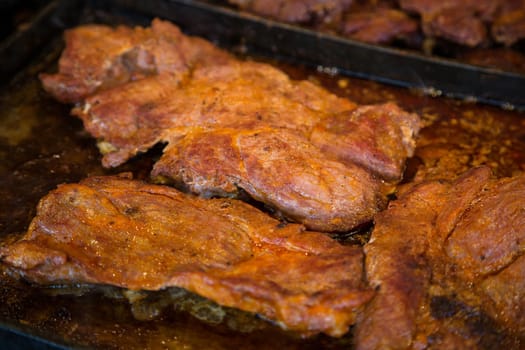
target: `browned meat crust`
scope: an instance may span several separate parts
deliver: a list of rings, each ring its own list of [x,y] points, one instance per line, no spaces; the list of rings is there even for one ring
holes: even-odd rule
[[[254,198],[280,211],[289,219],[303,223],[309,228],[324,231],[344,231],[371,220],[376,212],[383,208],[386,200],[382,194],[381,184],[362,168],[355,165],[344,165],[338,162],[327,160],[325,155],[300,135],[291,132],[285,129],[261,128],[248,130],[230,129],[217,129],[207,132],[196,131],[188,134],[180,141],[169,145],[160,160],[155,164],[152,174],[156,176],[163,176],[184,184],[193,192],[210,196],[215,195],[228,196],[242,189]]]
[[[160,75],[123,85],[94,95],[86,99],[84,105],[74,109],[73,113],[83,120],[87,130],[95,136],[110,143],[117,149],[105,155],[103,162],[105,166],[118,166],[139,151],[145,151],[155,143],[161,141],[167,142],[185,133],[185,129],[197,127],[208,129],[219,127],[239,127],[244,128],[255,127],[261,124],[296,130],[306,134],[317,124],[332,113],[343,113],[355,109],[356,105],[349,100],[337,97],[329,92],[306,81],[294,82],[283,72],[267,64],[235,61],[228,64],[197,69],[187,81],[181,83],[169,75]]]
[[[381,178],[392,181],[401,179],[405,166],[406,158],[412,156],[416,147],[416,139],[420,126],[420,119],[414,114],[409,114],[393,103],[387,103],[380,105],[369,105],[361,106],[348,113],[342,113],[329,116],[315,126],[309,139],[326,154],[346,164],[355,163],[365,168]]]
[[[450,0],[441,1],[431,0],[422,1],[410,0],[400,0],[401,9],[418,13],[422,16],[422,26],[424,33],[430,36],[441,37],[460,44],[473,47],[487,42],[489,32],[492,39],[507,46],[511,46],[525,37],[525,1],[521,0],[481,0],[456,1]]]
[[[384,207],[386,193],[390,186],[382,186],[381,181],[396,183],[401,180],[406,158],[413,154],[420,121],[417,115],[405,112],[393,104],[373,106],[359,106],[307,81],[293,81],[281,71],[267,64],[236,60],[224,54],[222,62],[201,66],[197,64],[186,70],[163,71],[96,92],[88,97],[72,113],[82,119],[87,131],[99,139],[104,166],[118,166],[140,152],[145,152],[159,142],[168,143],[168,149],[153,174],[184,183],[195,193],[229,195],[236,194],[239,188],[281,212],[285,217],[302,222],[310,229],[326,231],[347,231],[372,219],[373,214]],[[224,137],[224,128],[231,129],[231,146],[223,142],[214,152],[225,159],[214,159],[206,152],[213,143]],[[200,41],[192,45],[195,58],[213,51],[204,44],[204,53],[198,54]],[[66,52],[64,60],[74,60],[69,64],[80,68],[84,63]],[[194,158],[183,160],[174,158],[190,149]],[[52,85],[46,89],[61,99],[63,92]],[[170,56],[166,53],[154,59],[156,66],[164,66],[163,58]],[[152,53],[159,49],[154,42],[147,41]],[[265,129],[252,143],[248,134],[254,135]],[[44,75],[44,85],[54,81]],[[155,21],[156,25],[169,26],[166,22]],[[85,80],[80,73],[72,79]],[[70,76],[60,71],[57,76]],[[199,145],[209,145],[197,151]]]
[[[168,22],[154,19],[150,28],[120,26],[116,28],[100,25],[82,26],[65,32],[65,49],[59,61],[59,74],[41,74],[41,78],[44,88],[58,100],[67,103],[76,103],[98,90],[102,90],[154,74],[167,73],[172,75],[179,80],[195,66],[201,64],[208,65],[219,64],[231,58],[228,54],[202,39],[183,35],[179,29]]]
[[[365,247],[366,261],[365,268],[371,286],[378,289],[377,295],[367,307],[356,329],[358,349],[397,348],[490,348],[499,347],[518,348],[525,328],[525,294],[523,273],[524,263],[525,214],[522,200],[525,193],[525,175],[492,181],[488,168],[478,168],[472,170],[453,183],[439,182],[422,183],[409,189],[384,212],[376,216],[376,225],[370,241]]]
[[[354,321],[356,313],[374,294],[363,285],[362,248],[343,246],[321,233],[304,231],[302,226],[293,224],[285,225],[243,202],[227,199],[206,200],[190,196],[169,188],[116,177],[93,177],[76,184],[63,185],[48,194],[39,204],[37,213],[26,235],[16,243],[0,248],[0,255],[11,271],[37,283],[88,283],[107,284],[130,289],[157,290],[172,286],[182,287],[215,301],[220,304],[260,314],[285,328],[307,334],[322,332],[335,336],[343,335]]]

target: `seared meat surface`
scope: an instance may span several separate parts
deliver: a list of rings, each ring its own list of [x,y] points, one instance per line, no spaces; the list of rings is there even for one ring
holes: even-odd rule
[[[104,166],[113,167],[120,165],[138,153],[146,151],[158,143],[167,143],[166,152],[152,174],[203,195],[236,195],[240,189],[291,219],[306,224],[309,229],[328,231],[347,231],[371,220],[374,213],[384,208],[387,193],[402,177],[406,158],[412,156],[420,126],[419,116],[404,111],[392,103],[373,106],[359,106],[308,81],[294,81],[281,71],[267,64],[238,60],[224,54],[216,54],[224,60],[209,65],[185,63],[186,70],[164,70],[97,91],[86,98],[72,110],[82,120],[87,131],[98,139]],[[44,76],[42,80],[47,89],[61,101],[63,91],[54,89],[54,76]],[[212,50],[207,44],[199,55],[199,43],[194,44],[192,57],[207,56]],[[65,50],[63,60],[73,60],[68,64],[80,68],[84,62],[73,57]],[[154,61],[157,66],[164,66],[163,57],[171,57],[166,53]],[[87,78],[77,74],[75,78],[82,82]],[[56,76],[69,76],[67,72],[59,71]],[[155,44],[148,41],[150,49]]]
[[[343,17],[341,33],[345,36],[360,41],[378,44],[387,44],[396,40],[407,41],[411,41],[411,37],[415,36],[418,32],[419,28],[419,23],[404,12],[393,8],[367,8],[360,11],[350,11]]]
[[[76,184],[63,185],[43,198],[27,233],[19,241],[0,249],[2,260],[12,272],[36,283],[49,284],[63,283],[70,284],[85,283],[106,284],[134,290],[158,290],[172,286],[182,287],[224,305],[256,313],[276,322],[284,328],[307,334],[322,332],[335,336],[344,335],[355,319],[356,312],[374,295],[363,283],[363,253],[360,247],[343,246],[321,233],[304,231],[304,227],[296,224],[285,225],[243,202],[227,199],[202,199],[185,194],[165,186],[153,185],[118,177],[93,177]]]
[[[443,1],[428,0],[424,1],[406,0],[399,0],[402,9],[421,15],[423,32],[430,36],[441,37],[460,44],[472,47],[487,43],[489,36],[496,42],[509,46],[525,38],[525,1],[521,0],[490,0],[480,1],[472,0],[459,2],[451,0]]]
[[[495,180],[487,168],[474,168],[454,182],[427,182],[411,186],[383,212],[376,216],[376,225],[369,243],[365,246],[366,262],[365,266],[368,282],[379,291],[363,313],[356,330],[358,349],[427,347],[436,348],[492,348],[499,347],[518,348],[525,328],[524,258],[525,218],[522,199],[525,192],[525,175]]]
[[[200,64],[207,65],[219,64],[230,59],[229,54],[215,47],[210,43],[200,38],[183,35],[179,28],[161,20],[154,19],[150,28],[120,26],[113,28],[102,25],[93,25],[81,27],[65,31],[64,37],[66,46],[59,61],[59,74],[41,74],[41,78],[44,88],[58,100],[67,103],[76,103],[98,90],[102,90],[154,74],[165,73],[172,75],[176,79],[181,79],[195,66]]]
[[[250,130],[230,129],[223,129],[204,132],[197,130],[188,134],[178,142],[170,143],[161,159],[155,164],[152,174],[156,176],[162,176],[186,185],[192,192],[211,196],[215,195],[228,196],[235,194],[241,189],[257,200],[267,204],[283,213],[289,219],[303,223],[309,228],[324,231],[344,231],[370,220],[376,212],[383,208],[386,200],[382,194],[381,184],[362,168],[351,164],[347,165],[334,161],[327,160],[325,155],[301,136],[284,129],[263,128]]]

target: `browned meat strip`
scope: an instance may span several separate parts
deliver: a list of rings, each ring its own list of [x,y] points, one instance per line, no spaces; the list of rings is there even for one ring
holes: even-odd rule
[[[228,54],[202,39],[183,35],[177,27],[167,22],[155,19],[150,28],[120,26],[116,28],[100,25],[81,26],[65,32],[65,39],[66,47],[59,61],[59,74],[42,74],[41,78],[44,88],[58,100],[67,103],[79,102],[96,91],[115,86],[150,75],[160,73],[169,73],[179,80],[193,67],[200,64],[208,65],[219,64],[230,59]]]
[[[525,176],[503,179],[486,185],[483,189],[458,215],[458,221],[448,235],[446,250],[448,255],[468,278],[474,279],[496,273],[516,260],[525,250],[525,211],[524,207],[525,189]]]
[[[410,41],[410,38],[417,34],[419,30],[419,26],[418,22],[410,17],[405,13],[396,9],[388,8],[380,8],[376,9],[368,9],[358,12],[349,11],[344,17],[342,24],[341,33],[346,36],[353,39],[365,42],[377,44],[385,44],[390,43],[396,40],[403,40]]]
[[[229,0],[230,3],[237,5],[242,9],[267,17],[290,23],[307,23],[311,24],[326,23],[331,23],[339,20],[342,13],[352,2],[352,0]]]
[[[424,348],[481,348],[502,347],[517,348],[525,328],[525,321],[521,311],[525,309],[524,275],[519,275],[524,269],[525,214],[522,203],[525,187],[525,175],[497,180],[490,179],[489,168],[476,168],[452,183],[442,182],[423,183],[408,189],[382,213],[376,215],[376,225],[370,241],[365,247],[367,276],[371,285],[379,290],[358,322],[356,334],[358,349],[399,348],[419,347]]]
[[[363,285],[362,248],[343,246],[321,233],[304,231],[302,226],[293,224],[285,225],[243,202],[227,199],[206,200],[190,196],[169,188],[116,177],[94,177],[77,184],[63,185],[48,194],[39,204],[37,214],[25,236],[19,241],[1,248],[0,255],[11,271],[31,281],[44,284],[65,283],[71,284],[86,283],[107,284],[135,290],[157,290],[172,286],[182,287],[215,301],[220,304],[260,314],[285,328],[307,334],[322,332],[335,336],[343,335],[354,321],[356,313],[374,294]]]
[[[252,197],[280,211],[288,218],[305,224],[308,228],[323,231],[347,231],[372,219],[374,214],[385,206],[386,199],[380,183],[361,167],[354,165],[345,165],[329,160],[315,147],[301,136],[284,129],[262,128],[249,130],[229,129],[216,129],[210,132],[195,131],[187,134],[182,140],[170,144],[166,149],[163,156],[155,165],[152,173],[186,185],[191,191],[208,196],[214,195],[229,196],[242,189]]]
[[[435,200],[435,191],[443,191],[437,184],[428,184],[410,197],[418,205],[408,206],[403,198],[390,203],[388,210],[377,215],[375,219],[375,227],[370,241],[365,247],[366,260],[365,269],[370,286],[377,288],[377,294],[366,309],[356,328],[357,349],[378,349],[389,348],[408,349],[415,338],[417,318],[429,286],[431,271],[424,254],[428,248],[428,237],[433,229],[433,220],[440,205]]]

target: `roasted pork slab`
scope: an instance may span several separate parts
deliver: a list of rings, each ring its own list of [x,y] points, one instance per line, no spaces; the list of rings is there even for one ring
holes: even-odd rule
[[[386,203],[383,184],[362,168],[353,164],[344,165],[339,162],[330,160],[314,146],[300,135],[285,129],[260,128],[247,130],[237,129],[215,129],[211,131],[194,130],[178,141],[167,146],[162,157],[154,166],[152,174],[170,182],[181,184],[191,191],[207,197],[218,196],[236,196],[241,189],[257,200],[271,206],[291,220],[304,223],[308,228],[323,231],[344,231],[370,220]]]
[[[414,185],[384,211],[376,216],[376,225],[369,243],[365,247],[367,280],[378,292],[363,314],[356,328],[357,349],[402,348],[420,347],[425,348],[518,348],[525,330],[524,258],[525,218],[523,199],[525,192],[525,175],[495,180],[488,168],[482,167],[471,170],[452,183],[433,181]]]
[[[309,81],[294,81],[283,72],[267,64],[239,60],[201,40],[184,36],[174,25],[154,19],[151,28],[106,28],[85,26],[69,31],[57,74],[41,76],[46,90],[59,100],[78,102],[72,113],[82,120],[87,131],[99,140],[99,147],[103,154],[103,165],[114,168],[139,153],[145,152],[158,143],[168,144],[164,155],[153,173],[202,195],[236,195],[240,189],[279,212],[286,218],[304,223],[309,229],[327,231],[348,231],[371,220],[374,213],[383,208],[388,192],[402,177],[406,159],[413,154],[421,122],[417,115],[404,111],[392,103],[372,106],[361,106],[333,94]],[[223,142],[191,154],[191,160],[178,159],[182,147],[195,149],[205,132],[208,146],[213,144],[213,139],[225,141],[223,129],[231,129],[230,145]],[[105,52],[96,39],[100,34],[112,43]],[[81,40],[83,45],[79,54],[74,51]],[[95,60],[92,56],[98,50],[104,51]],[[221,185],[215,184],[218,177],[222,179]]]
[[[76,184],[63,185],[43,198],[27,233],[16,243],[1,247],[0,254],[3,262],[14,273],[34,282],[44,284],[63,284],[90,283],[111,285],[134,290],[158,290],[172,286],[181,287],[224,305],[256,313],[279,324],[284,328],[306,334],[324,332],[333,336],[343,335],[355,320],[356,314],[374,293],[365,286],[363,278],[363,253],[361,247],[343,246],[321,233],[305,231],[303,226],[295,224],[283,224],[264,213],[240,201],[227,199],[203,199],[184,194],[166,186],[152,185],[120,177],[93,177]]]

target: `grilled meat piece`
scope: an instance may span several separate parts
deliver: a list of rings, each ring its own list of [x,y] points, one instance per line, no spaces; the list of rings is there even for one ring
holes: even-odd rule
[[[234,194],[240,187],[255,198],[282,212],[287,217],[305,223],[310,229],[342,231],[348,230],[371,219],[374,212],[383,208],[385,192],[376,179],[361,169],[357,169],[356,164],[374,174],[377,178],[395,182],[401,179],[406,158],[412,154],[415,147],[414,139],[419,129],[419,117],[403,111],[393,104],[355,107],[350,101],[338,98],[308,82],[293,83],[279,71],[266,65],[247,62],[233,65],[195,70],[193,80],[182,86],[168,76],[151,77],[94,95],[86,100],[86,104],[75,109],[73,113],[82,119],[87,130],[110,147],[103,160],[105,165],[116,166],[141,151],[145,151],[158,142],[168,142],[169,146],[154,174],[188,183],[190,189],[196,193]],[[204,152],[192,153],[191,163],[177,158],[180,139],[190,140],[196,129],[207,132],[207,138],[216,142],[222,137],[221,128],[235,129],[238,135],[254,134],[260,128],[273,130],[261,135],[279,135],[279,148],[275,145],[276,139],[259,136],[256,142],[241,146],[233,144],[248,138],[235,136],[223,147],[215,145],[217,151],[225,152],[228,162],[210,161],[211,155]],[[250,156],[266,171],[253,173],[248,172],[246,160]],[[289,163],[272,169],[282,158],[272,159],[285,149],[294,153],[286,154]],[[210,176],[228,178],[219,191],[210,181]],[[312,204],[304,207],[295,200],[306,197]],[[319,181],[328,172],[322,166],[334,170],[327,181]],[[356,178],[348,173],[360,174],[360,181],[348,181]],[[325,192],[327,197],[313,199]],[[235,151],[234,162],[228,155]],[[192,176],[180,176],[182,170]],[[342,194],[353,194],[343,200]],[[197,168],[189,164],[201,164]]]
[[[504,71],[520,73],[521,74],[525,74],[525,54],[509,48],[485,49],[478,48],[478,49],[463,52],[459,57],[462,61],[479,66],[500,69]]]
[[[401,180],[406,158],[413,154],[420,121],[417,115],[408,113],[392,104],[373,106],[358,106],[349,100],[338,97],[308,81],[293,81],[283,72],[269,65],[230,58],[221,63],[205,66],[196,65],[181,78],[178,72],[164,71],[94,93],[76,106],[72,113],[81,118],[87,131],[98,139],[104,166],[113,167],[120,165],[138,153],[146,151],[158,143],[167,143],[169,148],[155,174],[179,181],[192,181],[186,186],[197,193],[234,194],[240,188],[251,195],[278,210],[286,217],[303,222],[311,229],[340,231],[349,230],[371,219],[374,212],[383,208],[388,187],[379,185],[380,180],[394,184]],[[180,140],[186,137],[186,145],[195,131],[206,132],[207,139],[221,138],[225,129],[236,129],[231,135],[254,135],[256,130],[266,130],[264,142],[251,143],[247,146],[225,146],[222,151],[234,150],[243,156],[225,154],[226,162],[203,162],[209,155],[199,151],[199,159],[193,159],[189,162],[169,157],[177,157]],[[282,161],[268,156],[285,155],[275,147],[277,143],[284,149],[294,153],[286,155],[293,173],[284,165],[270,173],[269,168]],[[248,159],[265,171],[250,173],[255,168],[245,169]],[[324,182],[319,179],[328,171],[320,169],[324,166],[335,171]],[[228,179],[220,186],[213,185],[213,177]],[[350,171],[360,175],[359,181],[348,175]],[[246,137],[231,136],[236,141],[251,139]],[[298,203],[305,199],[311,204],[303,207]],[[189,177],[181,176],[181,171],[193,175]],[[203,165],[192,169],[191,163]],[[323,194],[322,198],[314,200],[315,195]],[[343,200],[342,194],[353,194]],[[50,78],[44,77],[43,83],[47,84]],[[273,149],[273,154],[266,152],[269,148]],[[263,174],[271,179],[259,178]],[[83,65],[81,60],[73,65]],[[334,214],[334,208],[342,209]]]
[[[322,332],[335,336],[344,334],[355,319],[356,312],[372,297],[373,292],[363,285],[362,248],[342,245],[320,233],[304,231],[303,226],[295,224],[285,225],[243,202],[229,199],[202,199],[181,193],[166,186],[153,185],[118,177],[93,177],[76,184],[62,185],[42,199],[28,231],[19,241],[0,248],[0,256],[11,272],[36,283],[47,284],[65,283],[69,284],[84,283],[106,284],[134,290],[158,290],[172,286],[181,287],[224,305],[256,313],[276,322],[284,328],[307,334]]]
[[[162,176],[176,182],[184,184],[193,192],[209,196],[217,195],[226,196],[236,195],[241,188],[252,197],[280,211],[286,218],[302,223],[311,229],[323,231],[347,231],[372,219],[374,214],[383,208],[386,201],[382,184],[361,167],[354,165],[344,165],[338,162],[327,160],[325,155],[300,135],[285,129],[263,128],[250,130],[230,129],[222,129],[210,131],[195,130],[177,142],[170,143],[161,159],[155,164],[152,174],[156,176]]]
[[[151,75],[162,73],[168,73],[181,80],[194,66],[201,64],[206,65],[220,64],[231,58],[229,54],[217,48],[207,41],[200,38],[183,35],[179,28],[167,22],[156,19],[152,21],[151,28],[119,26],[115,28],[102,25],[81,26],[73,29],[65,31],[65,48],[59,60],[59,74],[40,74],[44,88],[58,100],[65,103],[77,103],[93,93],[102,90]]]
[[[237,5],[242,9],[270,18],[285,22],[293,23],[314,24],[330,24],[339,21],[342,13],[352,2],[352,0],[259,0],[229,0],[230,3]]]
[[[474,168],[454,182],[429,182],[411,186],[402,193],[398,200],[392,202],[387,210],[377,215],[375,219],[376,225],[370,241],[365,247],[366,260],[365,267],[369,283],[378,290],[376,296],[368,305],[356,327],[357,349],[398,348],[418,347],[455,348],[492,348],[502,346],[516,349],[525,329],[525,295],[524,263],[525,214],[522,200],[525,193],[525,175],[497,180],[492,179],[489,168]]]
[[[84,104],[73,110],[73,114],[79,117],[83,120],[87,130],[96,137],[110,143],[116,149],[103,157],[104,166],[118,166],[138,152],[146,150],[158,141],[168,141],[184,132],[185,128],[201,127],[210,129],[218,127],[255,127],[261,124],[283,128],[296,129],[306,134],[329,113],[340,113],[353,110],[357,105],[346,99],[340,98],[307,81],[293,82],[281,71],[266,64],[236,61],[226,65],[201,68],[194,71],[191,79],[183,83],[169,75],[160,75],[124,85],[108,90],[87,98]]]
[[[373,106],[357,106],[349,100],[337,97],[307,81],[294,82],[280,71],[266,64],[250,62],[236,62],[227,65],[196,69],[191,80],[183,84],[165,75],[151,77],[102,92],[87,98],[85,104],[74,109],[72,113],[82,119],[87,130],[94,136],[104,141],[103,145],[109,144],[109,151],[104,154],[103,162],[105,166],[118,166],[139,152],[144,152],[158,142],[171,142],[195,127],[209,130],[225,127],[246,129],[267,126],[290,129],[302,134],[331,158],[347,163],[357,163],[386,181],[397,181],[401,179],[406,158],[412,156],[420,126],[419,116],[404,111],[392,103]]]

